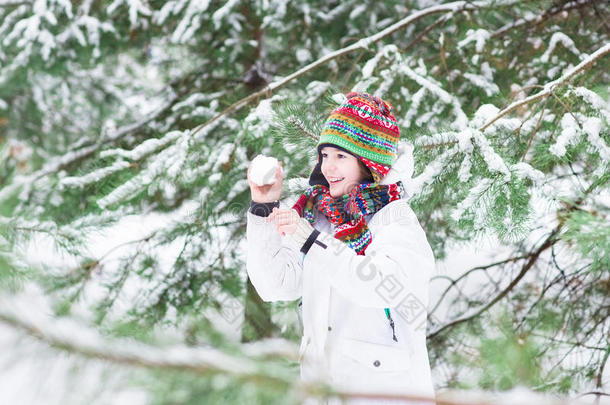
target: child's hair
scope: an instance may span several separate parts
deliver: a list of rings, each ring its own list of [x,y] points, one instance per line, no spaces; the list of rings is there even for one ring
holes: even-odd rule
[[[374,179],[368,167],[359,159],[358,160],[358,164],[362,177],[361,184],[364,183],[373,183]]]

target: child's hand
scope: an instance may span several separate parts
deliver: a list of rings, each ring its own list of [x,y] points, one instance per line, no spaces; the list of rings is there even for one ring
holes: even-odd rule
[[[264,221],[269,222],[274,221],[276,226],[276,230],[281,236],[288,235],[293,235],[297,227],[297,224],[300,219],[298,212],[294,209],[283,209],[273,208],[272,212]]]
[[[276,180],[274,184],[269,185],[259,186],[253,182],[250,176],[251,169],[252,165],[249,166],[247,172],[247,177],[251,192],[251,199],[255,202],[263,203],[264,202],[272,202],[280,199],[282,190],[283,178],[283,174],[281,168],[284,164],[280,162],[280,167],[277,168],[275,175]]]

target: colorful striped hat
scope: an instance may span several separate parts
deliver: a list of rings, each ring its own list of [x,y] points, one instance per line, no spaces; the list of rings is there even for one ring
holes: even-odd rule
[[[378,97],[365,93],[351,93],[346,94],[346,100],[330,114],[323,128],[317,145],[318,161],[311,173],[309,181],[310,185],[320,184],[329,186],[321,171],[321,148],[328,145],[340,148],[356,156],[370,170],[375,183],[379,183],[384,176],[388,173],[397,156],[397,146],[400,136],[400,132],[395,118],[392,113],[392,105]]]

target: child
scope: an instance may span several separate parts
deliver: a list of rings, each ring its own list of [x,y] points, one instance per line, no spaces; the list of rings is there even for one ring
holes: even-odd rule
[[[300,350],[301,378],[305,381],[323,381],[339,389],[384,394],[407,394],[432,398],[434,394],[426,345],[425,329],[429,278],[434,269],[434,258],[426,237],[407,201],[400,173],[391,168],[398,160],[408,156],[399,156],[399,130],[390,105],[379,98],[365,93],[349,93],[343,103],[331,113],[321,133],[317,147],[318,160],[309,177],[309,187],[292,209],[278,208],[282,187],[282,173],[278,167],[275,184],[259,187],[248,178],[253,202],[247,214],[247,269],[250,279],[263,300],[272,301],[302,299],[303,333]],[[350,403],[416,403],[412,402],[391,402],[369,398],[353,399]]]

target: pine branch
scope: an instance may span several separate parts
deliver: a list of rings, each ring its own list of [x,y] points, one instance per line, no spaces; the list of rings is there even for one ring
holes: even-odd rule
[[[490,126],[499,119],[522,106],[539,100],[546,97],[549,97],[556,88],[565,84],[577,74],[593,65],[597,60],[603,57],[610,52],[610,42],[600,48],[588,57],[583,60],[576,66],[571,69],[565,74],[559,78],[546,84],[543,90],[522,100],[517,101],[512,103],[502,110],[479,129],[482,133]]]
[[[490,38],[501,36],[514,29],[527,24],[532,24],[532,26],[539,25],[553,16],[565,11],[582,8],[591,4],[594,8],[596,3],[600,3],[602,0],[577,0],[575,1],[567,2],[560,6],[554,6],[539,15],[520,19],[501,28],[491,33]]]
[[[230,355],[212,347],[193,348],[184,346],[162,348],[148,345],[141,342],[110,340],[102,336],[96,331],[67,320],[47,320],[39,314],[33,314],[31,310],[26,311],[18,305],[12,304],[4,298],[0,298],[0,321],[5,323],[49,345],[89,358],[109,361],[116,364],[168,371],[186,371],[201,375],[220,374],[227,374],[243,380],[282,386],[290,386],[293,381],[290,373],[269,367],[263,367],[253,359]]]
[[[19,6],[24,5],[31,6],[35,3],[32,1],[7,1],[5,2],[0,2],[0,8],[6,8]]]
[[[348,391],[334,391],[325,386],[323,382],[305,383],[295,380],[293,374],[285,370],[269,366],[263,367],[254,359],[229,355],[215,348],[194,348],[185,346],[162,348],[117,339],[109,340],[103,337],[96,331],[84,328],[74,322],[62,321],[49,322],[9,303],[4,299],[0,299],[0,321],[37,339],[51,346],[88,358],[106,361],[116,364],[162,371],[181,371],[203,375],[225,374],[263,386],[276,386],[295,389],[301,395],[337,396],[341,398],[402,400],[451,405],[486,405],[497,402],[499,398],[495,395],[481,393],[474,397],[471,393],[464,400],[464,393],[457,391],[442,392],[435,398],[419,395]],[[278,355],[283,356],[287,354],[294,358],[295,345],[287,346],[285,341],[271,339],[266,341],[242,345],[244,352],[252,356],[259,356]],[[550,399],[531,392],[522,402],[552,405],[578,403],[565,399]],[[521,403],[514,400],[510,403],[517,404]]]
[[[282,369],[268,366],[262,367],[258,362],[266,356],[273,355],[295,358],[295,346],[282,340],[274,339],[242,345],[243,353],[251,358],[229,355],[217,349],[205,347],[195,348],[182,346],[165,348],[154,347],[140,342],[125,341],[117,339],[110,340],[102,336],[98,332],[66,320],[49,322],[39,315],[11,303],[5,299],[0,298],[0,321],[49,345],[83,357],[111,362],[115,364],[161,371],[182,371],[206,376],[218,374],[224,374],[263,386],[276,386],[295,389],[302,396],[318,395],[324,397],[334,396],[353,399],[402,400],[451,405],[484,405],[503,402],[501,395],[506,395],[512,404],[529,404],[533,403],[551,405],[577,404],[578,402],[566,399],[549,398],[532,392],[527,395],[520,395],[521,400],[515,400],[511,393],[500,394],[470,393],[466,396],[461,391],[447,391],[439,393],[435,398],[421,395],[332,390],[321,382],[307,383],[296,381],[292,373]]]
[[[48,163],[39,170],[29,175],[16,177],[14,182],[10,185],[0,190],[0,201],[10,195],[19,187],[23,185],[32,185],[37,181],[51,174],[56,173],[71,165],[96,153],[104,145],[115,142],[138,130],[169,110],[178,100],[178,95],[172,92],[169,98],[164,105],[141,120],[137,122],[121,127],[111,135],[92,145],[83,146],[75,150],[69,152],[63,156]]]
[[[355,51],[363,49],[367,50],[370,45],[377,42],[394,33],[427,16],[447,12],[455,13],[459,11],[471,11],[483,8],[499,6],[497,1],[457,1],[450,3],[429,7],[414,13],[390,26],[374,35],[363,38],[351,45],[330,53],[309,64],[286,77],[271,83],[261,90],[250,95],[236,102],[206,122],[201,124],[193,129],[192,135],[196,135],[202,129],[225,116],[237,111],[251,102],[260,98],[268,98],[272,92],[278,90],[294,80],[315,69],[333,60]],[[511,0],[499,3],[502,5],[510,5],[516,3],[516,0]]]
[[[318,137],[307,129],[304,123],[297,117],[290,117],[289,119],[288,117],[288,122],[298,128],[301,133],[306,136],[313,140],[313,141],[317,143],[318,141]]]
[[[471,320],[481,315],[505,297],[520,281],[534,265],[542,253],[553,246],[559,239],[557,238],[564,225],[566,216],[561,217],[557,226],[548,236],[539,248],[528,255],[529,259],[522,268],[518,275],[510,282],[508,286],[487,303],[470,314],[458,318],[440,327],[428,335],[427,338],[431,339],[437,336],[445,330],[456,326],[460,324]],[[587,189],[582,197],[566,208],[566,214],[573,211],[577,210],[584,199],[594,188],[593,184]]]

